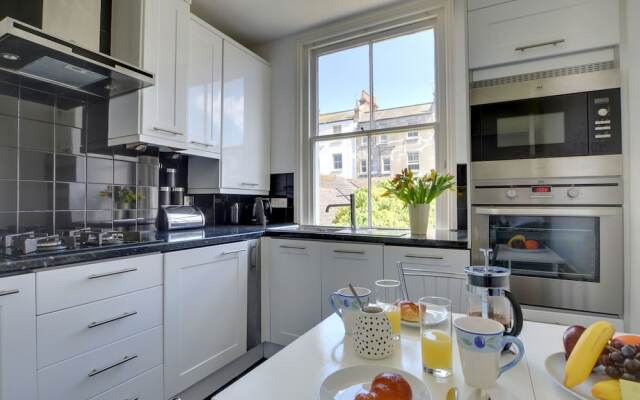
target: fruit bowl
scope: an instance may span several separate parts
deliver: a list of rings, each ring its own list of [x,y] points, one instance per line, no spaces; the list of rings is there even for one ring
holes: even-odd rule
[[[564,353],[558,352],[547,357],[545,361],[545,368],[556,384],[566,391],[570,393],[577,398],[583,400],[598,400],[591,395],[593,385],[600,381],[609,379],[605,374],[600,371],[591,373],[587,380],[581,384],[570,389],[563,385],[566,362]]]

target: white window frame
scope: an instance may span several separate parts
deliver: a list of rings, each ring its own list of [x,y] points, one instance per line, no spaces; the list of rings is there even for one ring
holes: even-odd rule
[[[391,172],[392,165],[391,162],[391,157],[389,156],[385,156],[381,158],[381,173],[384,174],[390,174]],[[385,162],[388,161],[388,168],[385,168]]]
[[[407,140],[410,141],[414,141],[418,140],[419,136],[419,131],[408,131],[407,134]]]
[[[364,175],[368,173],[368,161],[365,159],[360,159],[359,171],[358,171],[360,175]]]
[[[342,153],[332,153],[332,170],[335,171],[342,171],[343,167],[343,163],[344,161]],[[339,156],[339,162],[340,166],[338,169],[336,166],[337,157],[335,156]]]
[[[316,115],[312,111],[316,104],[314,99],[310,97],[312,82],[316,82],[316,73],[313,52],[319,49],[349,40],[356,40],[364,36],[386,31],[400,26],[419,23],[429,24],[435,28],[436,66],[436,111],[439,122],[405,128],[399,127],[387,131],[397,133],[419,130],[432,126],[436,127],[436,168],[441,172],[455,174],[456,149],[455,144],[456,135],[454,131],[457,127],[452,117],[457,107],[452,77],[466,78],[461,69],[456,67],[452,61],[458,55],[454,46],[459,43],[454,23],[458,23],[459,17],[454,13],[453,2],[446,0],[427,0],[423,1],[413,1],[356,17],[344,22],[339,22],[304,34],[298,37],[298,73],[299,81],[297,101],[297,123],[300,133],[297,183],[301,189],[298,193],[297,201],[298,223],[315,224],[314,213],[318,199],[316,189],[319,185],[313,169],[319,167],[313,149]],[[453,229],[456,223],[455,196],[447,193],[437,199],[437,213],[436,220],[438,229]],[[351,134],[341,134],[340,137],[345,139],[359,136],[358,131]],[[369,131],[367,137],[386,131],[385,130]]]
[[[410,170],[415,171],[419,171],[420,167],[420,152],[418,151],[408,151],[407,154],[407,168]],[[409,156],[416,156],[418,160],[413,160],[409,159],[412,158]]]
[[[388,135],[380,135],[379,138],[379,144],[387,144],[388,142]]]

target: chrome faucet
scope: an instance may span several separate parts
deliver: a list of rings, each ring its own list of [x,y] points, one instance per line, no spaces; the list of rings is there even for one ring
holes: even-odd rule
[[[356,208],[355,193],[351,193],[349,196],[350,203],[342,203],[330,204],[326,206],[325,212],[328,213],[331,208],[340,207],[350,207],[351,213],[351,228],[352,230],[356,230]]]

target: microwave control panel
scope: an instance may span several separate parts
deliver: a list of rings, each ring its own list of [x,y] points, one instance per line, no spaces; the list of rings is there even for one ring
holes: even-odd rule
[[[590,154],[594,155],[611,154],[621,154],[621,123],[620,100],[620,89],[609,89],[588,93],[589,109],[589,125],[590,133],[589,138]]]

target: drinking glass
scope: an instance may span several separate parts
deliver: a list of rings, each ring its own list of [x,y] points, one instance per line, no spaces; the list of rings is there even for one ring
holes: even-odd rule
[[[379,280],[375,282],[376,302],[378,306],[382,308],[389,320],[394,338],[399,340],[400,334],[401,316],[400,311],[401,289],[400,282],[396,280]]]
[[[446,298],[438,297],[424,297],[419,299],[420,327],[423,370],[437,377],[444,378],[452,375],[452,329],[451,300]]]

